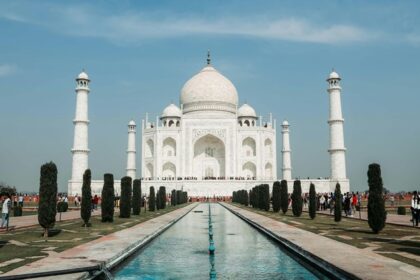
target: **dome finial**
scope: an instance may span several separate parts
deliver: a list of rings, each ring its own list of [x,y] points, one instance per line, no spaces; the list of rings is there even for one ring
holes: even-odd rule
[[[210,65],[211,63],[210,51],[208,48],[207,57],[207,65]]]

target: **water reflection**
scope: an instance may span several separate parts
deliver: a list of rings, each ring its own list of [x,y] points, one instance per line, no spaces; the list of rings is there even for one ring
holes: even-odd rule
[[[317,277],[286,254],[273,242],[218,204],[211,204],[211,217],[213,232],[213,239],[217,247],[214,255],[209,255],[209,215],[208,204],[200,204],[194,210],[203,212],[191,212],[170,228],[145,248],[123,268],[115,273],[115,279],[211,279],[212,272],[216,273],[217,267],[217,279],[317,279]]]

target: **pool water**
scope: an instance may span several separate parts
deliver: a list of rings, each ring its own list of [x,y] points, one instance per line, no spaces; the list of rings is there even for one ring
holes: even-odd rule
[[[286,253],[274,242],[223,207],[218,204],[210,204],[215,246],[215,257],[210,257],[208,252],[209,240],[208,230],[209,226],[208,218],[209,210],[209,204],[202,203],[192,211],[141,250],[118,270],[114,272],[115,279],[209,279],[209,274],[213,264],[217,279],[320,279],[317,276],[296,261]]]

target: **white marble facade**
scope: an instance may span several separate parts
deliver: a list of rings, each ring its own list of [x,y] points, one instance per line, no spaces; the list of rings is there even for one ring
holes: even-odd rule
[[[273,182],[278,180],[277,173],[276,121],[270,117],[263,120],[249,104],[239,105],[237,91],[233,83],[213,67],[208,56],[207,65],[185,83],[181,91],[179,105],[169,104],[158,117],[152,119],[147,116],[141,123],[141,175],[137,174],[142,180],[143,191],[147,191],[150,186],[165,186],[169,189],[182,189],[192,196],[230,196],[234,190],[249,189],[258,184],[266,183],[272,186]],[[308,192],[310,182],[315,182],[317,192],[330,192],[334,190],[335,184],[339,182],[343,191],[349,191],[349,181],[346,177],[345,155],[341,98],[340,78],[334,70],[327,79],[330,99],[330,133],[331,177],[326,179],[301,179],[303,192]],[[75,130],[75,139],[83,138],[80,145],[83,153],[83,167],[87,164],[88,151],[87,124],[87,98],[81,100],[89,91],[80,90],[80,81],[86,81],[86,88],[89,80],[83,71],[83,77],[77,79],[78,83],[76,90],[78,98],[76,111]],[[282,178],[289,182],[289,190],[291,193],[293,184],[292,176],[290,131],[288,121],[283,121],[282,126]],[[128,126],[127,176],[136,176],[136,126],[133,120]],[[73,174],[69,184],[69,194],[81,193],[81,174],[81,170],[77,165],[80,150],[73,148]],[[92,180],[92,192],[99,195],[103,184],[103,180]],[[119,181],[115,180],[115,191],[119,194]],[[79,127],[82,123],[87,128],[82,134]],[[80,111],[84,112],[82,119],[78,115]]]
[[[269,120],[265,122],[259,121],[255,111],[250,105],[245,104],[238,108],[238,94],[233,84],[209,63],[185,84],[181,92],[180,107],[172,104],[165,108],[159,119],[151,123],[147,118],[142,121],[142,178],[147,181],[174,181],[190,180],[195,181],[210,180],[214,181],[233,180],[273,180],[277,178],[276,143],[276,136],[275,121]]]

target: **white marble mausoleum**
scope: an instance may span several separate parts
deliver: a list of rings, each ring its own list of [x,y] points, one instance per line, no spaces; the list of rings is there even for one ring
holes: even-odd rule
[[[289,180],[290,192],[293,184],[292,178],[291,155],[289,132],[289,124],[286,120],[281,123],[282,141],[282,177],[277,177],[277,158],[276,121],[271,116],[264,121],[249,104],[239,104],[237,91],[233,83],[213,66],[208,55],[207,63],[201,70],[186,82],[180,92],[179,105],[171,104],[164,108],[161,115],[149,120],[148,114],[141,124],[141,175],[137,177],[136,126],[134,120],[128,123],[127,175],[133,178],[142,178],[143,192],[150,186],[166,186],[168,190],[181,189],[188,192],[190,196],[230,196],[234,190],[249,189],[258,184],[265,183],[270,184],[279,179]],[[349,190],[349,181],[346,176],[344,138],[340,96],[341,92],[340,78],[334,70],[328,78],[328,92],[330,96],[330,137],[331,177],[327,179],[307,179],[302,181],[303,192],[308,191],[310,182],[315,183],[318,192],[331,192],[339,181],[343,191]],[[78,77],[76,91],[77,95],[74,145],[72,150],[73,156],[73,170],[68,189],[70,195],[80,194],[83,173],[88,167],[88,110],[89,78],[83,71]],[[92,191],[99,194],[102,188],[103,180],[92,180]],[[115,188],[118,193],[119,181],[115,180]]]

